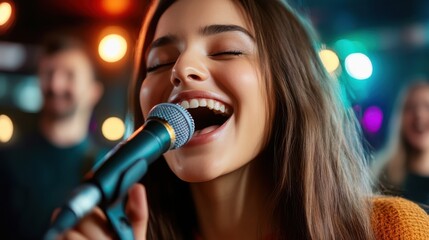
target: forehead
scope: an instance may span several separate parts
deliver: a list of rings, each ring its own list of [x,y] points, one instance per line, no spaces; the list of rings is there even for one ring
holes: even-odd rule
[[[155,38],[165,35],[170,34],[180,35],[181,33],[198,29],[205,26],[217,24],[231,24],[243,27],[250,32],[252,32],[246,19],[244,11],[238,2],[231,0],[178,0],[169,7],[163,14],[158,22],[155,34]]]
[[[80,49],[76,49],[72,48],[73,49],[69,49],[61,51],[60,51],[51,55],[48,55],[42,56],[41,63],[43,63],[49,65],[66,65],[75,67],[90,68],[91,63],[87,54],[83,52],[84,51]]]

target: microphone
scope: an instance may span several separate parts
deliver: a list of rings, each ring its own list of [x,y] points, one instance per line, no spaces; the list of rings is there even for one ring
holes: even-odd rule
[[[178,148],[182,146],[190,140],[194,132],[194,122],[189,112],[179,105],[170,103],[161,103],[152,108],[149,113],[147,121],[127,139],[123,141],[113,148],[104,158],[98,168],[94,171],[92,177],[74,191],[71,197],[62,208],[45,236],[45,239],[53,239],[59,234],[72,227],[93,209],[98,205],[104,209],[113,205],[124,196],[129,188],[143,177],[147,170],[148,166],[168,150]]]

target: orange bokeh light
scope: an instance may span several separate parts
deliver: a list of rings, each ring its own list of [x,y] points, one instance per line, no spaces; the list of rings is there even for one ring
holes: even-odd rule
[[[108,13],[114,15],[122,14],[127,11],[130,7],[131,2],[129,1],[131,0],[102,0],[101,3],[102,8]]]
[[[0,3],[0,27],[6,26],[7,24],[11,22],[12,17],[13,13],[13,6],[8,2],[4,2]]]
[[[118,34],[110,34],[103,37],[103,38],[100,42],[98,47],[98,51],[100,56],[104,61],[109,62],[116,62],[122,59],[125,55],[127,51],[127,42],[124,37]]]

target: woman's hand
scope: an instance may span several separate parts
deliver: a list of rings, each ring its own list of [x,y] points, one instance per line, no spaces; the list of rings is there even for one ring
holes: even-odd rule
[[[75,240],[94,239],[99,240],[110,239],[114,239],[114,231],[109,227],[108,220],[100,208],[96,208],[92,213],[88,215],[79,222],[79,224],[72,229],[67,231],[57,239],[68,240],[72,239]],[[149,216],[145,189],[143,185],[139,184],[136,184],[131,187],[128,193],[129,194],[126,206],[126,213],[133,229],[134,235],[136,240],[145,240],[146,236],[148,219]]]

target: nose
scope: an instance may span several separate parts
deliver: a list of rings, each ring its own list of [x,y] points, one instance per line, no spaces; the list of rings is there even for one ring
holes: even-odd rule
[[[206,65],[202,59],[198,55],[189,53],[182,53],[177,60],[172,70],[171,79],[171,83],[176,87],[186,82],[193,81],[203,81],[209,78],[209,73]]]
[[[53,71],[53,72],[50,79],[49,78],[50,88],[54,91],[59,91],[63,89],[66,83],[66,78],[62,72],[58,71]]]
[[[41,87],[44,91],[48,91],[57,94],[61,92],[66,88],[67,82],[67,77],[63,72],[55,70],[50,70],[45,72],[41,73],[40,78]]]

